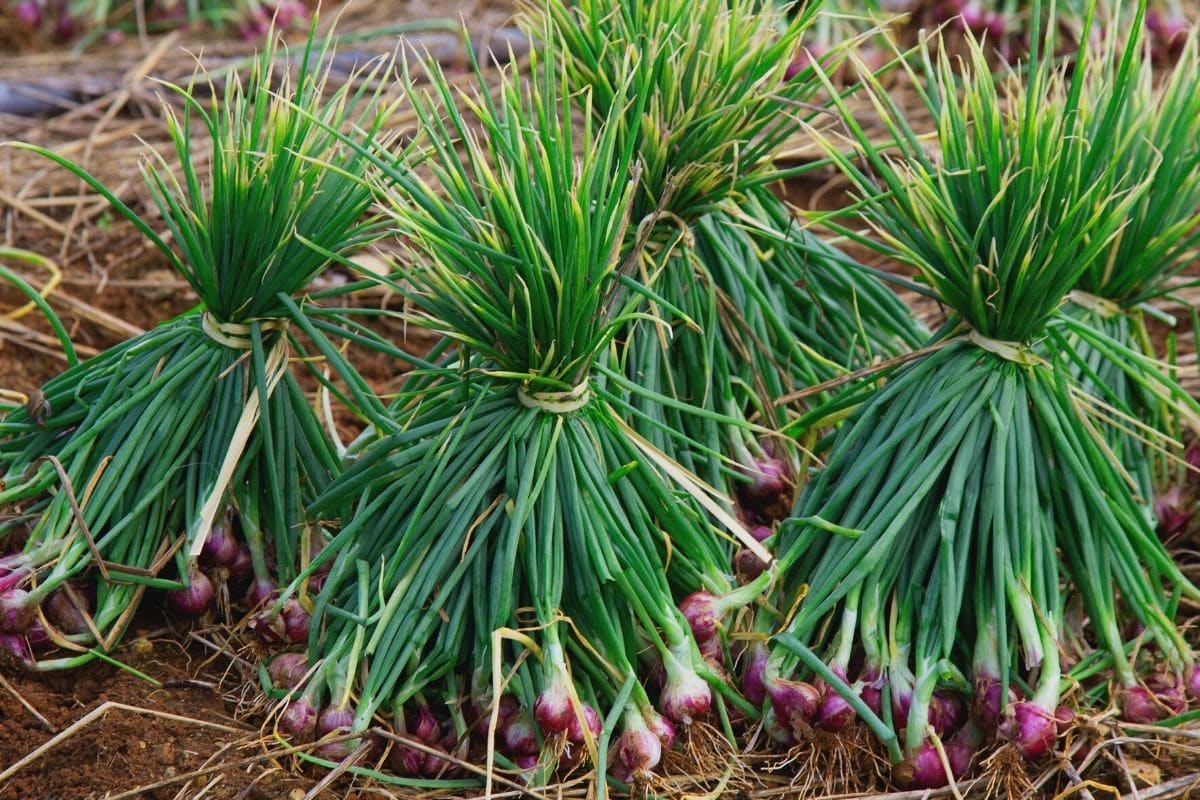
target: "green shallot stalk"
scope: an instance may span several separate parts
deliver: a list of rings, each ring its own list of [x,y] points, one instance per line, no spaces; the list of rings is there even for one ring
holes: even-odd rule
[[[321,537],[309,524],[304,504],[323,491],[340,468],[334,444],[287,366],[293,347],[286,296],[300,292],[330,261],[323,252],[341,255],[365,246],[383,232],[378,220],[367,214],[373,194],[363,181],[369,163],[329,131],[345,126],[378,133],[388,109],[364,109],[372,98],[348,84],[324,97],[329,46],[309,38],[293,75],[276,75],[277,46],[266,48],[244,79],[230,78],[223,93],[205,105],[188,88],[172,87],[186,103],[181,117],[169,111],[167,121],[182,178],[156,153],[144,163],[143,175],[175,247],[170,246],[139,216],[83,169],[44,149],[18,143],[63,166],[93,187],[153,243],[200,297],[201,307],[71,368],[42,387],[43,410],[13,409],[0,422],[1,504],[18,510],[27,527],[22,554],[5,555],[0,591],[9,629],[29,634],[32,616],[66,655],[39,661],[41,669],[75,665],[116,646],[147,589],[168,589],[171,608],[186,615],[204,614],[214,597],[212,579],[241,581],[252,571],[250,606],[295,576],[305,558],[300,542]],[[95,601],[80,620],[53,613],[68,583],[78,578],[95,584]],[[277,630],[292,639],[306,638],[307,610],[292,604]],[[214,142],[211,159],[199,159],[194,142],[203,131]]]

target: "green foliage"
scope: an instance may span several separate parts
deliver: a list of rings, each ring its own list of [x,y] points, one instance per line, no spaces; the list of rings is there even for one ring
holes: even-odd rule
[[[1079,282],[1079,288],[1127,307],[1160,297],[1181,285],[1174,279],[1195,262],[1195,249],[1200,243],[1200,112],[1200,45],[1195,35],[1189,36],[1177,61],[1163,78],[1146,45],[1138,49],[1129,95],[1112,122],[1104,113],[1090,115],[1088,137],[1094,147],[1106,147],[1109,140],[1123,145],[1112,161],[1120,174],[1144,177],[1147,187],[1129,209],[1125,223],[1103,256],[1089,263]],[[1112,73],[1120,62],[1117,39],[1111,37],[1097,54],[1088,73],[1090,94],[1101,104],[1120,87]],[[1200,282],[1200,277],[1191,276],[1190,283]]]
[[[245,83],[236,74],[227,78],[223,94],[205,107],[190,88],[172,87],[187,103],[182,120],[171,114],[167,121],[184,179],[180,182],[162,157],[146,162],[144,173],[163,218],[181,252],[181,259],[159,242],[160,248],[189,282],[209,310],[226,322],[282,313],[276,295],[298,292],[330,261],[325,253],[345,254],[358,249],[381,234],[380,225],[367,214],[374,195],[365,180],[369,161],[338,138],[334,131],[357,127],[366,136],[377,137],[391,108],[347,81],[325,98],[330,52],[330,40],[314,43],[311,38],[301,54],[295,78],[278,68],[283,53],[276,44],[267,47],[253,64]],[[197,118],[213,147],[206,174],[196,172],[201,148],[209,144],[193,127]],[[379,61],[366,78],[384,77],[387,65]]]
[[[789,18],[782,9],[754,0],[624,0],[618,3],[588,0],[577,3],[531,0],[522,21],[530,36],[559,52],[571,87],[591,87],[593,107],[603,115],[616,111],[621,146],[632,148],[643,169],[631,216],[636,225],[660,209],[689,224],[750,186],[768,181],[775,175],[774,152],[796,130],[796,117],[813,113],[806,105],[821,90],[810,69],[789,80],[786,76],[804,34],[816,18],[820,3],[798,4]],[[645,99],[643,105],[626,98]]]
[[[856,210],[878,235],[879,241],[830,222],[862,243],[917,269],[941,301],[983,337],[1024,343],[1036,336],[1083,274],[1105,259],[1108,248],[1146,188],[1145,176],[1129,174],[1121,167],[1129,142],[1117,135],[1116,122],[1131,100],[1133,51],[1129,49],[1101,86],[1084,87],[1085,50],[1071,75],[1036,56],[1026,69],[995,76],[986,61],[982,45],[968,37],[968,55],[958,64],[943,50],[934,55],[928,42],[920,50],[928,80],[908,69],[938,127],[932,142],[917,135],[879,82],[868,77],[866,93],[890,134],[886,144],[876,144],[841,103],[844,119],[862,161],[843,153],[826,137],[831,152],[861,198]]]
[[[588,112],[578,130],[562,122],[573,119],[571,102],[551,55],[544,64],[535,56],[528,77],[503,76],[498,100],[479,92],[470,97],[458,95],[437,71],[429,73],[434,89],[410,94],[424,130],[427,150],[416,158],[432,175],[431,179],[406,171],[389,194],[395,225],[413,253],[407,277],[426,325],[450,337],[490,362],[488,371],[522,380],[537,390],[568,390],[580,382],[626,317],[628,302],[621,283],[629,264],[620,258],[635,175],[628,144],[619,143],[614,125],[599,126]]]

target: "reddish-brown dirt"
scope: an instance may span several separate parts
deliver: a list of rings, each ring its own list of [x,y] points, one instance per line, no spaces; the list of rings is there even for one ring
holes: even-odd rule
[[[286,747],[258,735],[266,706],[258,706],[257,678],[247,662],[229,658],[196,640],[221,635],[218,630],[195,629],[195,639],[189,639],[189,627],[173,627],[155,612],[146,612],[114,656],[146,677],[96,661],[77,670],[32,675],[0,655],[0,674],[8,684],[0,686],[0,770],[14,764],[75,725],[79,727],[0,786],[0,800],[81,800],[114,796],[151,786],[131,796],[150,798],[203,797],[266,800],[305,796],[325,775],[317,770],[304,771],[292,756],[270,757]],[[313,798],[359,797],[350,780],[342,779]]]
[[[61,800],[102,796],[106,791],[114,794],[199,769],[211,755],[246,737],[246,726],[234,719],[232,709],[219,690],[219,676],[196,670],[198,652],[182,650],[177,637],[138,641],[136,648],[126,648],[117,657],[158,680],[161,688],[106,664],[96,663],[74,671],[30,677],[7,663],[3,672],[11,686],[0,692],[0,764],[11,765],[80,719],[110,702],[228,726],[228,731],[179,720],[160,718],[114,707],[15,775],[0,791],[3,800]],[[265,777],[246,797],[284,797],[297,780],[277,772]],[[213,797],[233,797],[268,765],[262,763],[250,773],[227,772]],[[174,798],[183,784],[176,784],[141,796]],[[17,695],[45,718],[45,723],[22,705]],[[200,781],[196,788],[208,783],[211,777]]]

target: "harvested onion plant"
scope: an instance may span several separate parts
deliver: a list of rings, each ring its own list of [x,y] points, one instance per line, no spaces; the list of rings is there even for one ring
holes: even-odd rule
[[[820,3],[798,4],[787,13],[773,5],[737,0],[602,3],[551,2],[529,7],[523,21],[528,34],[562,55],[571,87],[590,90],[596,115],[616,117],[620,141],[632,149],[642,171],[633,199],[631,235],[641,246],[638,277],[653,288],[652,306],[659,319],[632,324],[619,342],[619,372],[607,373],[613,382],[631,391],[620,407],[640,435],[711,485],[738,497],[738,514],[759,540],[770,535],[772,523],[790,509],[798,458],[794,442],[779,433],[790,417],[775,401],[795,386],[814,386],[874,360],[910,351],[928,336],[896,295],[868,271],[799,228],[786,206],[767,186],[788,173],[775,163],[776,151],[829,101],[813,68],[793,69],[792,56],[819,18]],[[676,547],[671,565],[703,577],[701,586],[671,574],[682,591],[735,592],[736,576],[755,578],[764,565],[752,552],[728,540],[704,541],[702,553]],[[620,108],[616,103],[625,80],[644,106]],[[726,614],[737,606],[720,601]]]
[[[1173,353],[1157,353],[1148,323],[1193,327],[1194,315],[1179,321],[1156,310],[1154,303],[1200,284],[1194,269],[1195,250],[1200,243],[1200,103],[1200,58],[1194,34],[1165,78],[1152,64],[1147,47],[1140,52],[1136,90],[1113,129],[1103,129],[1104,120],[1096,114],[1097,131],[1090,136],[1114,135],[1131,142],[1124,152],[1121,169],[1127,174],[1148,176],[1148,187],[1131,211],[1128,221],[1103,258],[1090,266],[1068,298],[1066,332],[1052,331],[1051,336],[1066,336],[1077,353],[1076,369],[1084,387],[1096,398],[1093,413],[1111,421],[1108,439],[1149,513],[1156,507],[1159,532],[1167,538],[1182,533],[1190,513],[1184,506],[1182,450],[1172,438],[1186,430],[1193,436],[1200,431],[1200,407],[1181,388],[1164,386],[1161,373],[1173,371]],[[1112,53],[1101,53],[1098,64],[1114,64]],[[1057,343],[1065,353],[1071,350],[1065,342]],[[1155,488],[1169,486],[1155,498]]]
[[[1056,5],[1053,15],[1047,14],[1045,3],[1037,10],[1029,0],[880,0],[876,3],[864,3],[860,9],[846,0],[837,0],[831,5],[846,14],[871,12],[878,18],[891,18],[893,27],[906,34],[937,28],[943,31],[951,49],[957,52],[961,35],[969,35],[984,45],[986,52],[1014,64],[1027,58],[1035,14],[1042,29],[1052,22],[1059,38],[1055,44],[1059,55],[1066,55],[1085,39],[1084,30],[1095,30],[1085,26],[1089,8],[1089,0],[1064,0]],[[1145,24],[1149,53],[1156,64],[1167,65],[1179,57],[1185,47],[1190,26],[1197,22],[1185,13],[1185,4],[1179,0],[1154,0],[1148,3]],[[1116,29],[1119,21],[1134,4],[1106,0],[1095,4],[1095,16],[1106,32]],[[868,63],[879,57],[868,51],[863,54]]]
[[[302,0],[140,0],[136,3],[118,3],[111,0],[2,0],[0,8],[25,27],[61,41],[83,36],[85,40],[107,33],[144,29],[153,31],[205,24],[221,30],[232,26],[243,38],[256,39],[264,37],[273,24],[278,29],[286,29],[294,23],[306,24],[310,16],[309,6]]]
[[[435,754],[400,744],[386,750],[387,781],[446,788],[461,783],[438,754],[486,743],[489,763],[529,770],[534,782],[590,762],[629,779],[646,777],[673,739],[673,723],[685,725],[727,702],[756,713],[706,662],[686,617],[676,608],[664,566],[669,543],[682,549],[711,531],[682,504],[666,472],[687,480],[679,470],[640,442],[614,410],[612,393],[598,368],[616,333],[638,315],[644,289],[631,277],[637,254],[623,255],[638,167],[616,124],[595,123],[587,92],[577,95],[585,117],[577,130],[571,126],[573,108],[552,56],[535,57],[527,75],[504,74],[494,99],[485,87],[463,98],[434,70],[429,91],[409,91],[421,127],[417,163],[380,161],[396,232],[412,252],[398,285],[417,312],[412,320],[454,341],[456,361],[417,373],[396,400],[402,425],[360,449],[343,474],[316,500],[315,512],[344,520],[340,531],[308,568],[330,570],[314,607],[306,678],[276,685],[292,690],[278,726],[293,741],[329,738],[315,753],[328,763],[367,747],[367,729],[382,722]],[[661,687],[650,689],[638,661],[644,653],[662,664]],[[621,87],[613,107],[642,101]]]
[[[823,0],[819,3],[820,13],[801,41],[799,47],[793,54],[787,76],[796,75],[815,60],[826,68],[826,73],[836,85],[856,81],[857,70],[863,68],[879,73],[889,64],[893,57],[888,40],[892,28],[901,26],[907,18],[908,4],[897,0]],[[851,61],[840,57],[836,54],[847,46],[854,47],[857,58]],[[785,9],[792,4],[784,0],[777,0],[777,5]]]
[[[780,586],[775,605],[786,621],[761,613],[760,631],[780,630],[769,648],[752,648],[743,684],[750,699],[770,699],[769,728],[781,742],[794,742],[815,725],[837,730],[861,716],[890,747],[898,783],[926,788],[947,783],[942,754],[956,776],[965,775],[982,740],[995,737],[1032,761],[1053,748],[1065,695],[1084,702],[1113,696],[1126,719],[1144,723],[1184,708],[1195,657],[1172,620],[1180,597],[1198,596],[1158,541],[1080,394],[1073,357],[1049,331],[1063,299],[1087,271],[1102,268],[1121,229],[1148,190],[1148,179],[1124,171],[1128,139],[1112,135],[1136,93],[1137,42],[1127,45],[1117,65],[1093,83],[1086,49],[1065,72],[1036,57],[1021,73],[994,79],[981,46],[968,40],[969,56],[960,69],[922,49],[928,81],[912,77],[937,125],[938,157],[931,156],[876,82],[867,91],[892,136],[875,145],[849,113],[843,115],[858,154],[845,157],[831,139],[826,147],[861,197],[852,209],[875,236],[841,226],[838,230],[914,268],[952,315],[922,357],[893,372],[884,387],[864,400],[840,430],[821,471],[806,485],[778,546]],[[1088,626],[1069,625],[1065,608],[1077,599],[1088,614]]]
[[[150,240],[201,299],[196,309],[73,367],[47,383],[28,404],[8,411],[0,426],[6,542],[24,546],[0,557],[0,622],[7,633],[23,634],[34,649],[55,644],[61,653],[38,661],[40,669],[72,666],[113,649],[147,589],[167,590],[170,607],[184,615],[200,615],[212,606],[216,590],[248,584],[248,606],[264,604],[281,582],[290,582],[321,540],[320,529],[308,525],[304,505],[324,490],[339,469],[338,452],[288,367],[294,345],[284,298],[300,291],[329,263],[325,253],[347,254],[378,237],[380,220],[366,215],[373,195],[363,181],[368,162],[329,131],[351,124],[376,132],[386,112],[354,110],[370,99],[347,84],[325,98],[321,64],[331,53],[309,40],[294,76],[275,73],[276,48],[266,48],[244,83],[230,77],[222,95],[205,105],[188,89],[172,87],[186,102],[182,117],[167,115],[181,178],[156,154],[142,165],[147,185],[175,247],[83,169],[48,151],[22,144],[68,169],[100,194]],[[294,603],[267,636],[306,640],[307,612]],[[200,151],[201,133],[212,137],[212,158]]]

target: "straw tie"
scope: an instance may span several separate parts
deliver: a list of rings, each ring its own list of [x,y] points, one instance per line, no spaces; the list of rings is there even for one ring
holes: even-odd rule
[[[987,337],[979,333],[976,329],[972,328],[963,338],[984,350],[1005,359],[1024,366],[1045,365],[1047,362],[1032,351],[1025,343],[1000,340]]]
[[[518,387],[517,394],[518,399],[523,406],[555,414],[564,414],[576,411],[584,407],[591,399],[590,388],[587,379],[568,391],[546,392],[527,392],[524,386]]]
[[[201,329],[214,341],[226,347],[237,350],[252,350],[251,324],[224,322],[219,320],[209,311],[205,311],[201,316]],[[263,332],[284,331],[287,327],[287,319],[262,318],[251,320],[250,323],[257,324]]]
[[[1067,294],[1066,299],[1073,304],[1091,312],[1102,318],[1106,319],[1118,316],[1122,313],[1121,307],[1116,303],[1108,299],[1080,290],[1073,290]]]

